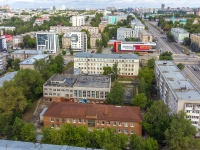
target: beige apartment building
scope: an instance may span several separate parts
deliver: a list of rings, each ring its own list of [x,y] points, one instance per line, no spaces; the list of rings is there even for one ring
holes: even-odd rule
[[[152,42],[153,38],[152,35],[145,30],[140,30],[139,33],[139,39],[143,42],[147,43]]]
[[[108,24],[107,21],[103,21],[105,22],[101,22],[98,27],[99,28],[99,32],[101,32],[101,34],[104,30],[106,26],[107,27]]]
[[[101,40],[102,39],[100,34],[96,35],[91,35],[90,40],[91,49],[92,48],[96,48],[96,42],[97,40]]]
[[[139,65],[139,59],[138,55],[132,54],[93,54],[86,52],[81,52],[83,53],[78,53],[78,54],[74,56],[74,68],[80,68],[82,73],[91,74],[103,74],[104,70],[103,69],[104,66],[110,66],[112,69],[112,66],[116,63],[118,63],[119,75],[122,76],[129,76],[129,77],[138,75]]]
[[[54,32],[58,33],[56,34],[67,33],[75,31],[82,31],[80,30],[84,29],[89,31],[90,35],[94,35],[99,33],[99,31],[98,27],[84,26],[71,26],[73,27],[69,26],[50,26],[50,30],[54,30]]]
[[[196,42],[194,43],[198,44],[199,48],[200,46],[200,34],[190,34],[191,43],[192,42]]]
[[[43,86],[43,95],[44,99],[51,99],[54,101],[65,101],[85,103],[103,103],[106,99],[108,92],[110,92],[111,86],[111,78],[110,76],[98,75],[68,75],[64,74],[62,75],[55,75],[53,76],[48,80],[46,82]]]

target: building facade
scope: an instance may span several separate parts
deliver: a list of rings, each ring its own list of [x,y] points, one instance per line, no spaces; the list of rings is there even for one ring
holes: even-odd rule
[[[152,34],[149,33],[145,30],[140,30],[139,33],[139,37],[140,41],[144,42],[145,43],[149,43],[153,41],[153,39]]]
[[[6,37],[4,36],[0,36],[0,50],[4,50],[2,49],[7,50],[7,48]]]
[[[96,48],[96,42],[97,40],[101,40],[102,39],[100,34],[96,35],[94,35],[90,36],[90,44],[91,48]]]
[[[43,95],[44,99],[51,99],[57,101],[67,100],[69,101],[81,103],[104,103],[106,99],[108,92],[110,92],[111,84],[111,78],[110,76],[96,75],[69,75],[63,74],[65,75],[55,75],[53,76],[48,80],[46,82],[43,86]]]
[[[13,49],[19,49],[20,47],[20,45],[19,44],[23,42],[23,36],[19,35],[15,36],[13,36]]]
[[[99,31],[98,27],[84,26],[71,26],[73,27],[67,26],[50,26],[50,30],[54,30],[55,33],[59,34],[64,33],[64,34],[75,31],[79,31],[79,32],[84,29],[89,31],[90,35],[95,35],[99,33]]]
[[[102,105],[73,103],[69,103],[53,102],[46,111],[43,116],[43,121],[44,127],[47,127],[58,128],[64,124],[69,123],[75,126],[84,126],[88,127],[89,132],[90,131],[94,129],[98,129],[97,130],[106,128],[110,127],[115,129],[116,133],[123,133],[129,135],[133,134],[142,135],[142,126],[141,124],[142,120],[139,107],[127,106]]]
[[[123,28],[121,27],[117,29],[117,40],[124,41],[127,39],[125,38],[138,38],[138,32],[140,31],[136,30],[135,30],[131,28]]]
[[[39,54],[39,52],[35,50],[17,50],[15,51],[10,54],[12,59],[17,59],[17,58],[21,60],[22,61],[28,58]]]
[[[193,42],[197,44],[198,44],[199,49],[200,47],[200,34],[190,34],[191,43],[192,42]]]
[[[63,36],[63,40],[62,41],[67,43],[63,43],[63,46],[67,48],[67,47],[71,47],[69,48],[71,49],[75,52],[87,52],[87,34],[84,32],[70,32],[68,33]]]
[[[182,28],[173,28],[172,27],[171,32],[174,36],[176,42],[179,43],[183,43],[184,42],[184,38],[187,37],[189,38],[189,33],[185,30]]]
[[[119,75],[124,76],[136,76],[138,75],[139,65],[139,59],[137,55],[133,54],[94,54],[88,53],[84,52],[86,53],[79,53],[75,56],[74,57],[74,68],[80,68],[82,73],[91,74],[103,74],[104,70],[103,69],[104,66],[110,66],[112,69],[112,66],[116,63],[118,64],[119,74]]]
[[[103,33],[102,32],[104,31],[105,27],[107,27],[108,24],[107,21],[101,21],[101,22],[98,27],[99,28],[99,32]]]
[[[53,53],[57,53],[59,50],[59,41],[58,34],[57,34],[53,32],[37,32],[36,35],[37,50],[42,52]]]
[[[84,26],[85,24],[85,16],[72,16],[71,21],[72,19],[72,26]]]
[[[5,72],[3,71],[7,71],[6,70],[7,61],[9,54],[5,53],[1,53],[3,54],[0,54],[0,73]]]
[[[199,111],[200,105],[200,93],[197,89],[189,80],[178,68],[173,61],[156,61],[155,64],[155,73],[156,83],[158,88],[158,92],[161,98],[171,110],[171,113],[177,113],[182,110],[186,112],[186,116],[192,123],[197,129],[200,129]]]

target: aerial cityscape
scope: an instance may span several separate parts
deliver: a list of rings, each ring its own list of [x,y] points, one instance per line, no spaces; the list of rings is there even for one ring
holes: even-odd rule
[[[67,1],[63,0],[0,0],[0,126],[0,150],[114,150],[200,150],[200,1],[192,0],[177,1],[169,0],[165,1],[153,0],[136,1],[128,0],[104,0],[100,1],[94,0],[71,0]]]

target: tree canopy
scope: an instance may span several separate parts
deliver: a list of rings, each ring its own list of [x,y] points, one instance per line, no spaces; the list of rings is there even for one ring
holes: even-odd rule
[[[159,57],[159,60],[173,60],[172,53],[168,51],[161,53]]]

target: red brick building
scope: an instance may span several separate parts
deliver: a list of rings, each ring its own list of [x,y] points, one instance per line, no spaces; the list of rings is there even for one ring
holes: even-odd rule
[[[142,121],[140,109],[139,107],[127,106],[102,105],[92,104],[70,103],[52,102],[52,103],[44,114],[43,119],[44,127],[60,127],[62,124],[69,123],[75,126],[86,126],[90,130],[94,129],[94,128],[98,129],[102,129],[106,128],[111,127],[115,129],[117,133],[122,133],[127,134],[129,135],[134,133],[138,135],[142,135],[142,125],[140,124]]]

